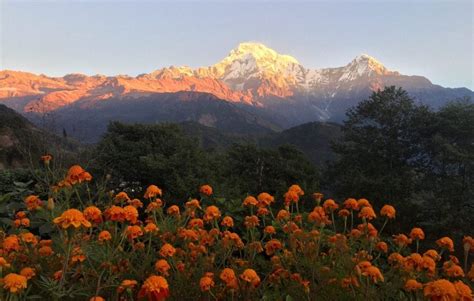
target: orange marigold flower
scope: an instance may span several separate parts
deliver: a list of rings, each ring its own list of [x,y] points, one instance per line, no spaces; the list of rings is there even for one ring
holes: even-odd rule
[[[471,267],[467,275],[468,279],[469,279],[474,282],[474,262],[471,266]]]
[[[464,252],[468,253],[469,252],[474,252],[474,238],[470,236],[464,236],[463,240],[463,244]]]
[[[161,301],[166,299],[169,295],[169,288],[167,280],[161,276],[152,275],[146,279],[141,288],[138,295],[139,298],[146,298],[150,301]]]
[[[404,234],[393,235],[393,240],[398,246],[403,247],[404,247],[412,243],[412,240],[409,238]]]
[[[137,223],[138,218],[139,214],[137,210],[134,206],[128,205],[123,208],[123,209],[125,220],[133,224]]]
[[[396,252],[391,254],[390,254],[388,258],[388,262],[392,264],[399,264],[397,265],[403,264],[403,263],[405,259],[402,255]]]
[[[30,195],[26,197],[24,201],[26,206],[29,211],[33,211],[38,209],[41,208],[42,204],[42,202],[39,198],[39,197],[34,195]]]
[[[358,280],[357,277],[353,276],[351,277],[346,277],[341,280],[341,285],[343,288],[347,288],[351,286],[355,287],[359,287],[360,285]]]
[[[436,261],[437,261],[441,259],[440,256],[436,250],[430,249],[431,250],[427,250],[423,255],[423,256],[427,256],[431,258]]]
[[[275,252],[276,251],[282,249],[283,247],[282,243],[278,240],[276,239],[272,239],[266,243],[265,246],[266,254],[269,255],[269,256],[274,254]]]
[[[433,281],[426,284],[423,291],[424,292],[424,296],[429,298],[434,301],[452,300],[456,300],[457,294],[456,288],[450,281],[443,279]]]
[[[128,200],[128,204],[136,208],[141,208],[143,207],[143,203],[138,199],[133,199],[129,201]]]
[[[207,222],[209,222],[213,220],[217,220],[221,215],[219,208],[213,205],[211,205],[206,208],[204,216],[204,220]]]
[[[204,223],[202,219],[196,218],[192,219],[188,222],[188,228],[198,228],[202,229],[204,227]]]
[[[100,209],[95,206],[90,206],[86,208],[85,208],[83,212],[85,218],[89,221],[97,224],[102,222],[102,213]]]
[[[473,296],[471,288],[467,285],[461,281],[457,281],[453,283],[455,284],[454,285],[458,294],[458,299],[456,300],[465,301],[471,301],[473,300]]]
[[[119,192],[114,198],[115,203],[128,202],[130,201],[130,198],[126,192]]]
[[[246,216],[245,219],[244,224],[246,228],[251,229],[249,228],[254,228],[258,226],[260,221],[258,217],[255,215],[251,215],[253,216]]]
[[[358,229],[352,229],[350,233],[350,236],[356,238],[360,238],[358,237],[362,236],[362,232]]]
[[[264,233],[272,235],[276,233],[276,229],[272,226],[266,226],[264,230]]]
[[[360,261],[355,267],[355,271],[356,269],[357,274],[362,275],[363,272],[367,270],[370,266],[372,266],[371,262],[367,260],[362,260],[364,261]]]
[[[332,199],[327,199],[323,204],[323,208],[328,212],[334,211],[334,210],[338,209],[339,205]]]
[[[447,276],[448,275],[450,277],[464,277],[465,275],[463,270],[460,266],[456,264],[451,261],[446,261],[443,265],[443,269]]]
[[[144,228],[145,233],[150,233],[157,232],[159,229],[155,223],[150,222],[150,223],[147,224]]]
[[[116,207],[115,205],[110,207],[105,210],[104,214],[107,220],[119,222],[121,222],[125,221],[125,213],[124,208],[117,206]]]
[[[244,199],[243,204],[243,206],[257,206],[258,202],[256,198],[252,196],[248,196]]]
[[[152,185],[148,186],[144,195],[144,198],[147,199],[151,199],[156,197],[159,196],[161,197],[162,195],[162,190],[155,185]]]
[[[180,214],[180,210],[178,206],[177,205],[174,205],[170,206],[167,210],[167,214],[171,216],[179,216]]]
[[[52,248],[49,246],[43,246],[41,247],[40,247],[38,251],[41,256],[45,257],[50,256],[54,253]]]
[[[410,279],[405,282],[404,289],[407,291],[416,291],[422,289],[423,285],[415,279]]]
[[[92,176],[81,167],[82,166],[76,165],[74,165],[69,168],[65,181],[68,183],[73,184],[73,185],[77,183],[88,182],[92,180]]]
[[[411,239],[416,240],[421,240],[425,239],[425,235],[422,229],[416,227],[412,229],[409,235]]]
[[[260,278],[254,269],[245,269],[243,273],[240,276],[241,279],[246,282],[251,284],[252,286],[257,287],[260,283]]]
[[[56,271],[53,275],[53,279],[57,280],[57,281],[61,279],[62,277],[62,270],[60,270]]]
[[[168,271],[172,268],[171,267],[168,262],[164,259],[160,259],[156,261],[155,266],[155,270],[164,276],[169,276],[169,275]]]
[[[387,253],[388,251],[388,247],[387,243],[383,242],[378,242],[376,246],[376,249],[384,253]]]
[[[299,200],[299,196],[297,192],[295,191],[289,191],[284,194],[284,203],[287,208],[291,203],[297,203]]]
[[[372,207],[368,206],[364,206],[360,211],[358,216],[361,218],[364,218],[368,220],[372,220],[372,219],[376,218],[376,215]]]
[[[343,204],[346,209],[354,210],[358,210],[359,208],[357,200],[353,198],[348,198],[350,199],[346,199]]]
[[[289,187],[288,191],[291,191],[296,193],[300,196],[303,196],[304,194],[304,192],[300,186],[296,184],[294,184]]]
[[[143,232],[140,226],[134,225],[130,226],[128,226],[125,231],[125,235],[126,234],[128,239],[131,240],[135,239],[143,235]]]
[[[193,211],[196,209],[201,208],[199,201],[197,199],[193,199],[185,203],[185,207],[190,210]]]
[[[26,227],[26,228],[30,226],[30,220],[27,218],[22,218],[20,219],[15,219],[14,222],[14,226],[17,228],[22,227]]]
[[[380,213],[381,216],[384,216],[388,218],[389,219],[394,219],[396,215],[396,211],[394,207],[390,205],[384,205],[381,210]]]
[[[234,226],[234,222],[232,218],[233,217],[227,216],[226,216],[222,219],[221,224],[222,226],[227,227],[229,228]]]
[[[200,285],[201,291],[209,291],[215,284],[213,280],[210,276],[205,276],[200,279]]]
[[[105,301],[105,299],[103,297],[99,296],[94,296],[90,298],[89,301]]]
[[[289,211],[282,209],[277,213],[276,220],[281,221],[285,220],[289,220],[291,216]]]
[[[262,192],[257,197],[258,201],[258,205],[259,207],[263,207],[270,206],[273,202],[274,204],[274,197],[269,194],[270,193]]]
[[[359,208],[368,207],[372,207],[372,206],[368,200],[363,198],[357,201],[358,207]]]
[[[9,268],[10,266],[10,265],[4,257],[0,257],[0,268]]]
[[[213,190],[211,186],[209,185],[202,185],[199,190],[201,194],[202,194],[208,197],[212,195],[213,194]]]
[[[3,278],[3,287],[7,290],[14,294],[22,291],[22,290],[27,288],[27,279],[25,276],[14,273],[10,273]]]
[[[382,274],[378,268],[374,266],[369,266],[363,273],[362,271],[362,275],[369,277],[374,283],[377,283],[379,281],[383,282],[384,280],[384,278]]]
[[[259,216],[265,216],[270,214],[270,211],[265,207],[260,207],[259,209],[258,207],[257,214]]]
[[[454,252],[454,244],[451,238],[447,237],[442,237],[436,241],[436,243],[439,247],[444,248],[450,251],[450,252]]]
[[[117,291],[119,294],[128,289],[132,289],[137,285],[137,281],[135,280],[130,280],[126,279],[128,280],[123,280],[117,290]]]
[[[149,213],[154,211],[162,207],[162,201],[159,199],[155,199],[155,201],[149,203],[145,211],[145,212]]]
[[[86,257],[83,252],[81,248],[79,247],[75,247],[72,252],[73,256],[72,255],[71,262],[73,263],[77,262],[81,262],[85,261]]]
[[[159,254],[163,257],[172,257],[175,255],[176,251],[176,250],[171,244],[167,243],[165,243],[161,248],[159,252]]]
[[[35,276],[36,274],[35,270],[33,268],[29,267],[25,267],[20,271],[20,275],[24,276],[27,280],[29,280]]]
[[[25,218],[27,216],[26,212],[22,211],[18,211],[15,215],[16,218],[18,219]]]
[[[27,233],[21,233],[20,235],[21,241],[34,245],[36,245],[38,241],[35,235],[30,232],[25,232]]]
[[[342,217],[346,217],[350,216],[350,211],[346,209],[342,209],[338,211],[338,215]]]
[[[325,210],[322,207],[318,206],[313,209],[313,210],[308,216],[307,218],[309,222],[312,222],[317,224],[318,225],[326,225],[331,224],[331,222],[326,214]]]
[[[61,214],[61,216],[54,219],[53,222],[58,225],[65,229],[66,229],[72,226],[75,228],[78,228],[82,226],[87,228],[91,227],[91,223],[87,220],[85,218],[82,212],[76,209],[68,209]]]
[[[108,241],[112,239],[112,237],[109,231],[105,230],[104,230],[100,232],[98,236],[98,240],[102,242],[104,241]]]
[[[434,274],[436,270],[436,263],[434,259],[428,256],[424,255],[423,254],[423,259],[422,268],[428,271],[428,275],[434,275]]]
[[[224,268],[221,273],[219,277],[226,285],[229,288],[233,289],[237,289],[238,287],[238,282],[237,278],[233,269],[229,268]]]

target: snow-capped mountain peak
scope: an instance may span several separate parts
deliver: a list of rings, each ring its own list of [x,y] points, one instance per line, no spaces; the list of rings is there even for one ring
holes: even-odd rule
[[[386,75],[392,73],[391,71],[386,68],[383,64],[373,57],[366,54],[361,54],[356,57],[347,65],[343,67],[342,75],[339,80],[344,81],[348,81],[353,80],[360,77],[365,77],[377,75]]]
[[[243,42],[238,45],[235,49],[231,50],[230,55],[229,53],[228,59],[234,59],[243,55],[250,54],[258,61],[271,61],[280,63],[293,64],[299,64],[297,60],[293,57],[289,55],[283,55],[278,53],[274,50],[265,46],[264,44],[255,42]]]
[[[295,65],[299,65],[298,61],[294,58],[288,55],[282,55],[260,43],[252,42],[244,42],[246,43],[241,43],[234,49],[230,51],[229,55],[219,62],[211,67],[215,71],[215,76],[225,81],[229,81],[243,77],[252,78],[259,77],[263,75],[269,76],[273,76],[277,74],[282,75],[286,75]]]

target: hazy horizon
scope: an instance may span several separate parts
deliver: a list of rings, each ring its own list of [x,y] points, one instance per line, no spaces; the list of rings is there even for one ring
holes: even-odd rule
[[[243,2],[224,3],[220,2],[143,2],[133,3],[125,2],[113,3],[108,1],[67,3],[63,1],[45,2],[3,1],[1,5],[1,27],[0,68],[46,74],[50,76],[62,76],[69,73],[116,75],[121,74],[134,76],[172,65],[177,66],[187,65],[193,68],[212,65],[223,58],[241,42],[252,41],[260,42],[280,53],[293,56],[304,66],[311,69],[344,66],[356,56],[363,53],[373,56],[388,68],[407,75],[420,75],[426,77],[436,84],[449,87],[466,87],[473,90],[473,48],[472,1],[437,2],[419,1],[413,2],[403,1],[379,3],[372,1],[345,1],[342,7],[340,2],[299,2],[295,3]]]

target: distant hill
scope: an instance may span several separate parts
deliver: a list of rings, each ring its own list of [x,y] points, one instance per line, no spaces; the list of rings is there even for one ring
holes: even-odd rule
[[[259,140],[260,145],[268,147],[276,147],[287,144],[294,146],[305,154],[309,160],[316,164],[322,164],[335,158],[331,146],[331,142],[340,139],[342,134],[340,125],[335,123],[325,122],[311,122],[290,128],[279,133],[270,134]]]
[[[180,123],[180,126],[187,135],[195,137],[204,148],[209,149],[222,150],[235,143],[255,143],[262,147],[275,148],[284,145],[292,145],[304,153],[309,160],[318,165],[323,164],[334,159],[334,154],[331,148],[331,142],[335,141],[341,137],[341,126],[335,123],[315,122],[306,123],[280,132],[271,133],[262,136],[248,135],[235,135],[227,134],[217,129],[208,127],[192,122]]]
[[[41,153],[41,145],[42,135],[41,131],[34,126],[25,118],[11,109],[3,105],[0,105],[0,169],[20,167],[25,166],[28,160],[32,159],[31,155],[36,156]]]
[[[236,135],[264,135],[281,129],[280,127],[234,104],[218,98],[211,94],[196,92],[178,92],[174,93],[156,93],[148,96],[134,97],[122,97],[124,98],[90,101],[79,101],[71,105],[45,115],[39,115],[35,113],[29,117],[37,122],[42,118],[46,118],[55,124],[57,131],[64,130],[67,134],[76,138],[82,142],[91,143],[97,142],[106,130],[110,121],[118,121],[124,123],[139,123],[150,124],[167,122],[176,123],[193,121],[199,124],[212,128],[218,129],[225,133]]]
[[[215,150],[219,151],[224,150],[228,147],[235,143],[258,143],[258,137],[250,134],[245,135],[241,135],[226,133],[221,130],[203,125],[192,121],[187,122],[183,122],[178,124],[186,135],[190,136],[196,139],[203,148],[207,150]]]
[[[75,142],[68,139],[63,139],[50,133],[48,133],[38,128],[25,118],[13,110],[5,106],[0,104],[0,170],[4,169],[28,167],[32,164],[38,163],[41,155],[51,152],[65,154],[77,149],[79,145]]]

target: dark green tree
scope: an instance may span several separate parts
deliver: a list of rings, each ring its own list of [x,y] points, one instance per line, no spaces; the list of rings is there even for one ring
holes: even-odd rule
[[[343,133],[343,139],[332,146],[338,159],[329,166],[326,184],[340,197],[346,197],[367,198],[378,206],[387,203],[394,204],[404,213],[400,214],[406,218],[413,218],[413,205],[408,201],[417,188],[423,176],[423,166],[429,162],[429,157],[424,148],[425,140],[430,138],[432,129],[428,126],[433,120],[433,113],[425,106],[417,105],[403,89],[392,87],[388,87],[381,91],[375,92],[367,99],[361,102],[354,108],[349,110],[342,129]]]
[[[275,149],[260,148],[252,144],[237,144],[230,147],[226,154],[226,164],[224,168],[223,178],[228,186],[228,190],[237,195],[253,194],[254,195],[264,191],[275,195],[280,198],[290,185],[295,184],[299,184],[309,194],[319,188],[319,174],[316,169],[301,152],[289,145],[285,145]]]
[[[155,125],[126,125],[116,122],[110,124],[107,133],[96,149],[98,171],[102,170],[124,181],[131,182],[139,182],[140,186],[151,184],[156,184],[163,188],[168,195],[175,198],[186,199],[198,190],[199,186],[211,181],[212,176],[210,162],[207,155],[194,140],[184,135],[178,126],[169,124]]]
[[[382,91],[374,92],[367,100],[360,102],[358,106],[349,110],[342,129],[343,137],[342,141],[333,145],[334,150],[338,156],[338,160],[330,167],[334,186],[339,195],[370,198],[381,202],[388,201],[392,202],[406,198],[413,192],[417,178],[417,171],[414,167],[424,159],[421,143],[416,141],[423,134],[412,130],[416,127],[421,128],[432,120],[432,113],[427,107],[416,105],[406,92],[399,88],[389,87]]]
[[[429,125],[432,135],[425,142],[425,149],[428,154],[429,162],[425,165],[424,178],[414,199],[420,201],[419,219],[424,221],[423,224],[433,229],[432,233],[451,235],[456,232],[460,235],[470,232],[474,221],[474,104],[467,98],[449,103],[436,112],[434,122]]]

